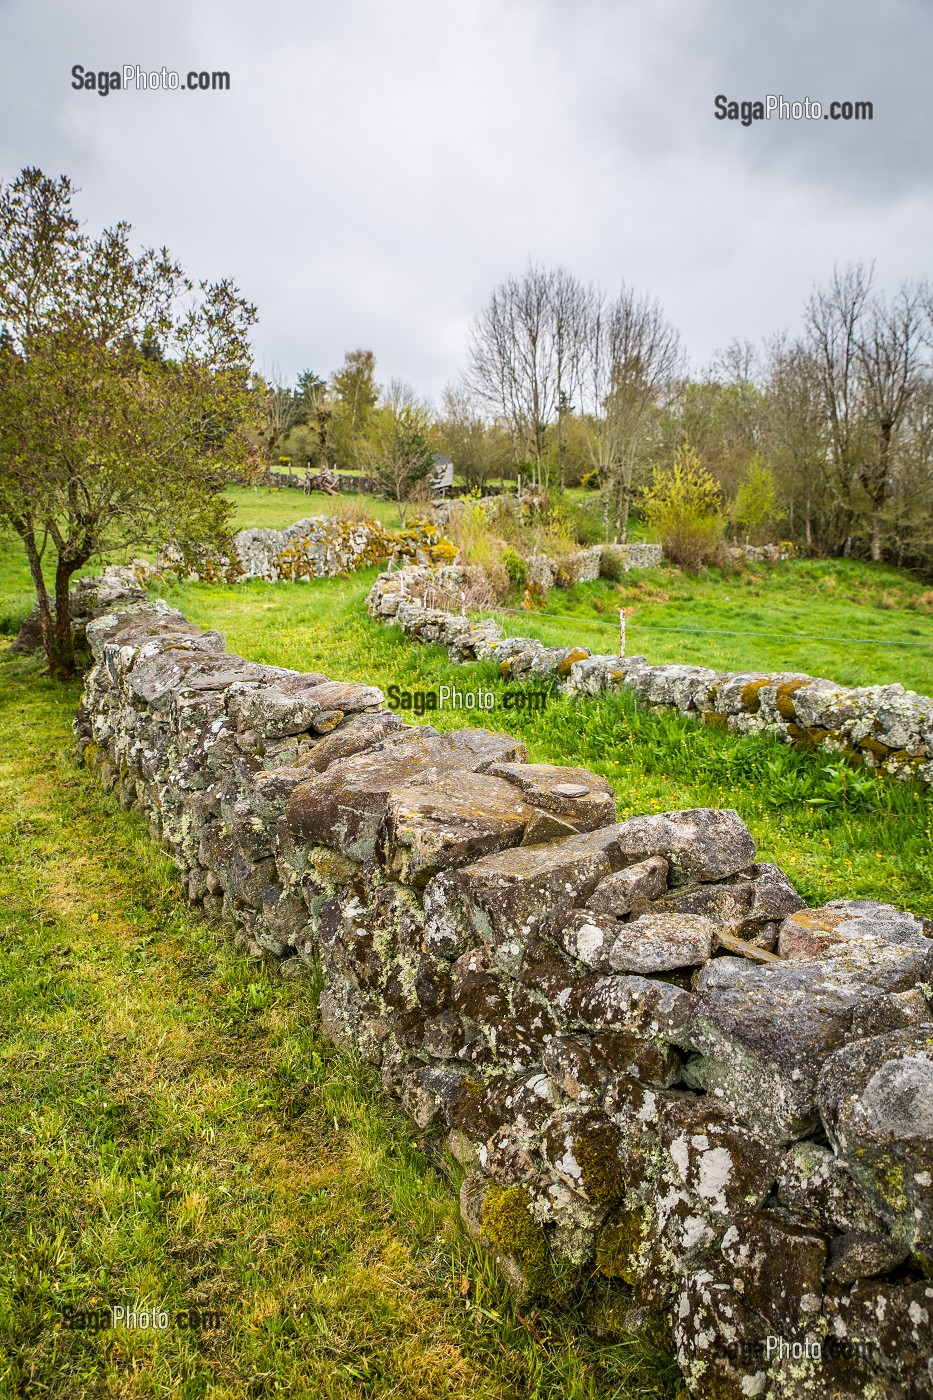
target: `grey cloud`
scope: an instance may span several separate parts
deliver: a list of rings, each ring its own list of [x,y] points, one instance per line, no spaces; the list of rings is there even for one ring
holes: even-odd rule
[[[7,0],[0,8],[0,177],[9,178],[26,162],[70,173],[82,188],[80,211],[92,227],[128,217],[143,242],[167,244],[196,275],[232,275],[260,308],[256,355],[292,375],[307,365],[329,372],[352,345],[372,345],[383,380],[399,375],[435,395],[463,361],[466,324],[500,278],[532,261],[561,263],[612,288],[623,278],[659,294],[698,359],[736,335],[754,339],[797,322],[807,290],[839,260],[874,258],[886,283],[926,272],[931,205],[929,136],[933,102],[926,75],[933,16],[927,4],[794,0],[768,7],[737,0],[580,1],[571,11],[557,0],[347,1],[338,6],[210,0],[195,7],[171,0],[146,10],[121,3]],[[71,90],[69,72],[74,63],[230,69],[229,94],[117,94],[105,99]],[[773,91],[794,98],[867,98],[876,104],[873,124],[773,122],[746,129],[712,117],[715,93],[752,98]]]

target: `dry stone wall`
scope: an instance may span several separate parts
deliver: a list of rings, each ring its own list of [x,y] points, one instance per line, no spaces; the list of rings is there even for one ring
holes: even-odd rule
[[[75,728],[84,759],[126,807],[138,808],[178,867],[190,899],[234,925],[241,945],[291,971],[318,960],[324,977],[320,1011],[326,1034],[363,1054],[424,1133],[446,1144],[467,1169],[460,1200],[465,1224],[495,1256],[519,1297],[594,1298],[626,1326],[670,1338],[694,1396],[933,1396],[929,1324],[933,1307],[933,1027],[930,1016],[933,946],[925,921],[882,904],[844,900],[810,910],[778,867],[758,860],[753,838],[733,810],[693,810],[616,821],[611,786],[591,771],[532,763],[514,738],[479,729],[411,728],[383,708],[379,689],[257,664],[236,656],[164,603],[114,599],[86,627],[94,658]]]
[[[442,645],[455,661],[497,659],[502,673],[513,678],[551,676],[561,683],[565,693],[584,698],[625,686],[646,704],[673,708],[688,717],[738,733],[770,733],[799,747],[842,754],[888,775],[933,784],[933,700],[895,684],[852,688],[801,673],[725,673],[694,665],[650,665],[643,656],[594,655],[585,647],[551,648],[532,638],[506,638],[493,618],[477,621],[423,604],[422,597],[433,580],[455,595],[462,573],[455,566],[433,570],[415,566],[380,575],[368,598],[370,616],[399,626],[412,640]]]

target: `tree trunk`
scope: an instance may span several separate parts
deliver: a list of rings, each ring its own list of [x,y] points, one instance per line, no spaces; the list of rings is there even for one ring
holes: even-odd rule
[[[55,642],[54,655],[48,655],[51,674],[58,679],[71,679],[76,670],[70,611],[70,578],[84,560],[70,560],[59,557],[56,567],[55,592]]]
[[[23,540],[27,555],[31,574],[35,588],[43,646],[50,670],[53,670],[53,662],[55,647],[55,631],[48,592],[42,569],[41,557],[32,534],[25,525],[21,530],[14,525]]]

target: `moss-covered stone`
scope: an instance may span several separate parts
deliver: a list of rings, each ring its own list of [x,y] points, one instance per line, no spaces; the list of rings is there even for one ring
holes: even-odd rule
[[[597,1239],[595,1261],[597,1271],[606,1277],[620,1279],[633,1288],[637,1281],[638,1270],[637,1257],[645,1236],[647,1224],[647,1212],[638,1208],[621,1212],[603,1226]]]
[[[799,679],[798,681],[788,681],[781,684],[776,688],[776,708],[783,719],[791,721],[798,719],[793,700],[794,694],[809,683]]]
[[[528,1192],[524,1187],[516,1186],[503,1189],[493,1186],[487,1193],[482,1205],[481,1220],[483,1232],[498,1252],[513,1259],[519,1267],[531,1294],[539,1296],[547,1296],[555,1289],[548,1244],[542,1228],[531,1215]]]
[[[757,713],[760,708],[759,692],[764,688],[772,683],[772,678],[766,677],[748,683],[741,689],[741,696],[742,702],[748,712]]]
[[[599,1204],[608,1204],[619,1200],[625,1195],[626,1183],[621,1156],[622,1148],[622,1136],[613,1125],[597,1121],[590,1125],[574,1139],[573,1150],[582,1172],[582,1184],[589,1199]]]
[[[575,662],[587,659],[589,654],[586,649],[575,647],[557,664],[557,675],[563,679],[569,675],[571,667]]]
[[[702,723],[709,728],[720,731],[727,731],[728,727],[726,717],[712,710],[702,712],[701,717]]]

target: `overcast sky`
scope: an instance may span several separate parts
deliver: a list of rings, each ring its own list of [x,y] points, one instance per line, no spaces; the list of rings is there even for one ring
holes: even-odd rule
[[[623,280],[659,296],[696,365],[735,337],[754,340],[797,324],[808,290],[840,261],[874,261],[884,286],[930,274],[933,183],[932,5],[926,0],[650,0],[338,0],[162,0],[145,7],[119,0],[0,0],[0,179],[10,179],[26,164],[70,175],[81,188],[77,210],[91,230],[126,218],[144,243],[167,245],[197,277],[231,276],[260,310],[255,342],[258,363],[292,377],[307,366],[327,375],[355,345],[374,349],[380,381],[399,376],[435,396],[464,363],[467,326],[499,280],[534,263],[559,264],[612,290]],[[145,69],[229,71],[228,92],[98,93],[71,88],[74,64],[96,71],[138,64]],[[735,98],[873,102],[874,121],[717,121],[714,97]]]

